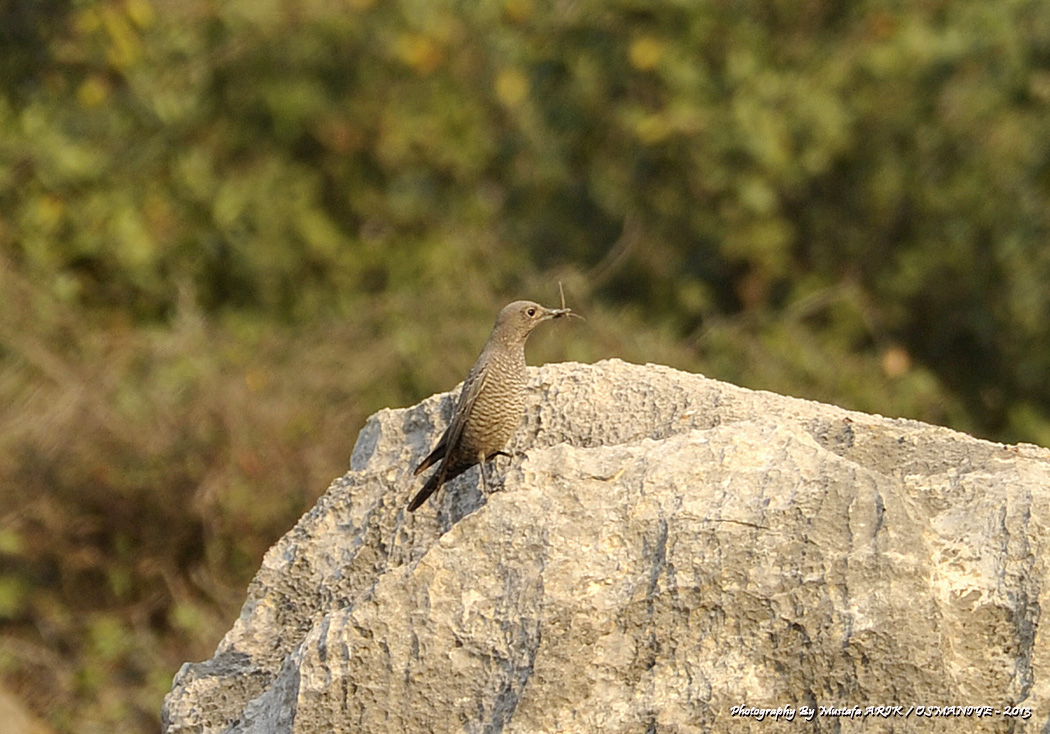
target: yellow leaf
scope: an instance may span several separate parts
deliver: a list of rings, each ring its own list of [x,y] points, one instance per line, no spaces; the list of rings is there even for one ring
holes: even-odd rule
[[[77,98],[82,107],[88,108],[98,106],[105,102],[109,96],[110,91],[108,83],[101,76],[91,76],[83,81],[77,91]]]
[[[635,132],[641,142],[645,144],[655,144],[663,141],[671,134],[672,129],[665,115],[658,113],[653,113],[643,117],[635,124]]]
[[[497,95],[502,104],[508,107],[518,107],[528,95],[530,87],[527,77],[517,69],[504,69],[498,75],[495,85]]]
[[[662,58],[664,51],[664,44],[659,40],[650,36],[643,36],[630,43],[629,54],[631,64],[637,69],[645,71],[655,68]]]
[[[151,26],[155,19],[155,11],[152,4],[149,0],[127,0],[126,7],[127,13],[132,22],[140,28],[146,28]]]
[[[398,38],[395,47],[395,52],[401,61],[421,74],[428,74],[435,70],[442,62],[444,56],[442,47],[425,35],[412,33],[405,33]]]
[[[522,23],[528,21],[532,16],[534,12],[534,6],[532,0],[506,0],[504,3],[504,11],[508,19],[517,23]]]

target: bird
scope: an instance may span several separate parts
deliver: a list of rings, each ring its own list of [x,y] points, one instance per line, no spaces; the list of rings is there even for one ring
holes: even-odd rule
[[[542,322],[567,316],[579,316],[564,306],[564,298],[561,308],[549,309],[531,301],[523,300],[510,303],[501,310],[486,343],[464,382],[450,423],[433,449],[414,470],[414,477],[440,461],[439,467],[409,503],[407,510],[413,513],[443,484],[475,465],[480,465],[482,485],[487,489],[484,467],[486,461],[498,455],[509,456],[502,450],[516,429],[524,411],[527,377],[524,345],[531,332]]]

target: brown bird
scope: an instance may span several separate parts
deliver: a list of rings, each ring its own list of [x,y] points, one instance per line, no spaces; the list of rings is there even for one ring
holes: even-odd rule
[[[451,422],[433,450],[414,471],[415,476],[441,460],[440,466],[407,506],[410,512],[416,510],[443,484],[475,465],[480,465],[482,484],[487,488],[484,465],[487,460],[499,454],[506,455],[502,450],[518,426],[524,410],[527,378],[524,344],[532,330],[542,322],[568,315],[578,316],[566,308],[548,309],[529,301],[516,301],[503,308],[481,353],[464,382]]]

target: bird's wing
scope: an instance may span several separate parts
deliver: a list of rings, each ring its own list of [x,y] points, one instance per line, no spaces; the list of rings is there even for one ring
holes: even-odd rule
[[[486,385],[489,375],[489,371],[486,360],[479,359],[477,370],[472,370],[464,384],[454,415],[453,419],[446,432],[446,442],[447,453],[452,452],[458,445],[465,426],[473,410],[474,404]]]
[[[488,370],[483,366],[472,370],[465,381],[453,413],[452,420],[434,448],[413,471],[416,476],[446,456],[450,448],[457,445],[462,434],[463,429],[476,401],[477,397],[481,392],[487,379]],[[484,361],[479,358],[479,364]]]

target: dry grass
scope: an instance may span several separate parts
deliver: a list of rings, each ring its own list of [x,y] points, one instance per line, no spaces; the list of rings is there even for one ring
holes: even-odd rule
[[[346,467],[356,430],[367,415],[394,397],[383,386],[398,369],[394,350],[372,340],[367,360],[354,359],[363,336],[350,324],[307,332],[256,327],[233,318],[208,323],[188,307],[169,328],[130,328],[116,315],[103,323],[80,316],[6,270],[0,274],[7,315],[0,326],[0,536],[0,674],[9,687],[59,731],[157,731],[160,701],[183,660],[208,658],[242,602],[244,589],[265,551]]]

